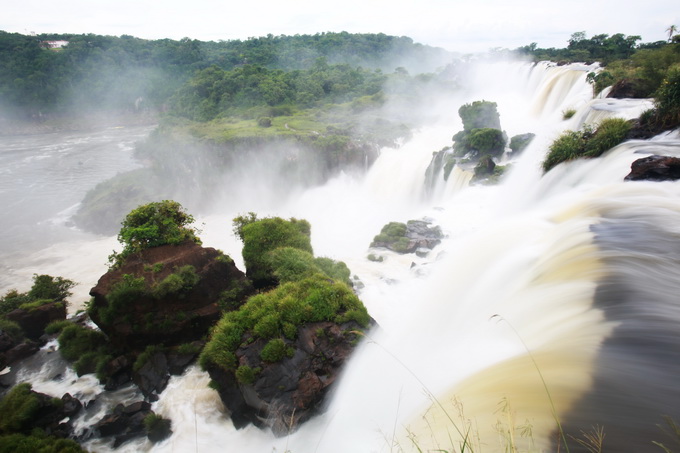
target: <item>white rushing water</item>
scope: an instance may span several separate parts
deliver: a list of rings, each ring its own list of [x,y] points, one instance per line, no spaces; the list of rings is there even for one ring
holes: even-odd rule
[[[662,415],[678,415],[680,395],[674,384],[680,362],[680,336],[677,332],[680,249],[680,186],[676,183],[623,182],[633,160],[649,154],[680,155],[680,139],[672,134],[649,141],[631,141],[618,146],[599,159],[566,163],[543,176],[540,164],[552,140],[565,129],[598,122],[607,117],[634,118],[651,105],[648,101],[594,99],[584,76],[592,67],[481,63],[466,76],[467,83],[441,122],[419,132],[399,149],[385,149],[366,174],[337,177],[259,215],[305,218],[311,222],[314,254],[344,261],[364,285],[358,294],[378,324],[350,361],[326,412],[283,439],[253,427],[235,431],[205,373],[193,366],[182,377],[174,377],[152,409],[173,422],[173,436],[153,447],[147,440],[124,444],[118,451],[191,452],[351,452],[460,451],[466,437],[465,451],[505,451],[510,443],[521,451],[557,451],[556,417],[573,437],[602,425],[612,451],[646,451],[652,440],[665,442]],[[455,111],[460,104],[480,99],[497,101],[503,127],[509,136],[530,131],[538,135],[498,186],[468,186],[470,174],[458,169],[427,198],[424,189],[425,172],[434,151],[441,149],[461,127]],[[111,237],[54,243],[11,275],[25,277],[37,272],[59,275],[93,286],[112,247]],[[387,222],[423,218],[441,226],[448,237],[425,258],[368,249],[371,240]],[[230,219],[249,210],[238,201],[222,198],[213,215],[201,217],[203,245],[221,248],[240,264],[240,245],[231,234]],[[67,391],[84,394],[96,386],[71,377],[53,382],[53,370],[31,374],[35,389],[59,396]],[[369,252],[385,257],[383,263],[367,260]],[[578,111],[569,121],[561,119],[567,109]],[[262,197],[276,187],[256,187]],[[97,443],[91,447],[106,452],[108,445]],[[569,451],[581,451],[573,441]]]

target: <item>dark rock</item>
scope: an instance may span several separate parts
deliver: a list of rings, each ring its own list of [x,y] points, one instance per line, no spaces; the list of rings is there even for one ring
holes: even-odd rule
[[[52,302],[30,309],[24,309],[18,308],[6,314],[6,318],[11,321],[15,322],[20,326],[27,337],[33,340],[39,339],[44,332],[46,326],[53,321],[66,319],[66,306],[64,302]]]
[[[161,393],[166,387],[170,377],[168,363],[166,356],[162,351],[151,355],[147,361],[143,364],[141,368],[133,373],[133,381],[139,388],[146,397]]]
[[[9,350],[5,352],[5,356],[6,364],[10,365],[18,361],[30,356],[35,353],[39,350],[39,346],[37,343],[30,341],[26,341],[21,343]]]
[[[144,418],[153,413],[149,402],[139,401],[126,406],[120,404],[115,407],[112,413],[107,414],[93,426],[94,432],[101,437],[106,437],[115,436],[113,448],[116,448],[128,440],[145,435]]]
[[[105,390],[109,391],[114,390],[130,382],[132,378],[132,364],[128,357],[123,355],[115,358],[107,363],[105,366],[104,373],[108,377],[105,386]]]
[[[414,253],[419,249],[428,249],[430,250],[440,243],[443,234],[439,226],[430,227],[431,222],[424,220],[409,220],[405,225],[403,236],[389,236],[387,240],[380,240],[384,235],[378,235],[371,244],[371,247],[380,247],[388,249],[398,253]],[[387,225],[382,229],[385,232]]]
[[[668,181],[680,179],[680,158],[667,156],[654,155],[638,159],[631,164],[631,171],[624,179],[628,181],[648,180],[651,181]]]
[[[628,80],[620,80],[613,85],[611,89],[607,95],[608,98],[616,98],[620,99],[633,98],[639,98],[646,97],[641,95],[640,91],[635,84]]]
[[[16,346],[17,345],[17,341],[7,333],[0,330],[0,352],[4,352]]]
[[[136,255],[128,257],[120,267],[111,270],[101,277],[96,286],[89,292],[94,297],[90,317],[110,339],[113,346],[119,351],[142,350],[149,344],[162,344],[169,346],[190,342],[204,337],[221,315],[220,301],[228,294],[232,305],[236,299],[236,306],[240,305],[252,292],[252,286],[243,273],[236,268],[232,260],[214,248],[204,248],[192,242],[176,245],[168,245],[147,249]],[[145,279],[145,290],[135,296],[116,312],[115,316],[104,318],[100,314],[109,309],[107,296],[126,274]],[[198,278],[196,284],[154,298],[153,287],[184,266],[192,266]]]
[[[232,421],[238,429],[252,422],[258,427],[269,427],[277,435],[286,435],[314,415],[323,410],[326,396],[338,378],[344,364],[352,352],[358,338],[356,332],[362,330],[358,324],[351,322],[340,325],[332,322],[317,322],[300,327],[296,341],[286,341],[294,351],[293,355],[275,363],[264,362],[258,357],[265,340],[258,339],[240,347],[236,353],[240,366],[248,366],[253,369],[261,368],[252,383],[240,383],[233,374],[220,369],[209,369],[210,377],[215,381],[221,398],[230,412]]]

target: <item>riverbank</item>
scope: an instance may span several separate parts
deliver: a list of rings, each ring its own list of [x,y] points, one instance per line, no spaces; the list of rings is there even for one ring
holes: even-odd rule
[[[10,118],[6,116],[0,115],[0,137],[44,134],[58,132],[81,132],[94,131],[110,127],[152,126],[158,123],[160,114],[155,111],[146,111],[142,112],[90,112],[81,114],[61,115],[50,114],[32,118]]]

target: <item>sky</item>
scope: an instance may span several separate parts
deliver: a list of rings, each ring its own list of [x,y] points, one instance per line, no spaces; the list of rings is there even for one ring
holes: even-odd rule
[[[541,47],[565,47],[572,33],[582,31],[589,37],[596,34],[640,35],[643,43],[667,39],[668,26],[677,25],[680,29],[680,8],[677,0],[386,0],[344,0],[340,1],[312,0],[97,0],[20,0],[6,6],[0,16],[0,30],[22,33],[88,33],[119,36],[124,34],[147,39],[180,39],[185,37],[206,41],[245,39],[269,34],[278,35],[313,34],[323,32],[380,33],[410,37],[416,42],[463,53],[484,51],[496,48],[512,49],[535,42]]]

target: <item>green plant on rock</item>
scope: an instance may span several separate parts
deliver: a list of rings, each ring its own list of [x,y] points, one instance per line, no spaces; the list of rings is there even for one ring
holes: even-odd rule
[[[152,296],[158,299],[162,299],[170,294],[174,294],[184,292],[189,290],[198,283],[200,277],[195,271],[194,265],[185,265],[176,270],[176,272],[169,275],[152,287],[151,292]]]
[[[94,309],[105,324],[113,324],[118,316],[125,312],[125,307],[135,303],[137,299],[146,295],[146,283],[144,277],[135,277],[131,274],[124,274],[121,280],[113,285],[106,297],[106,306],[98,307],[91,305],[90,312]]]
[[[313,254],[310,238],[311,227],[308,221],[292,218],[288,221],[278,217],[259,219],[244,223],[239,222],[239,218],[235,219],[235,228],[243,242],[242,254],[246,268],[246,274],[253,282],[255,286],[260,288],[275,285],[277,281],[269,258],[268,253],[282,247],[293,247]]]
[[[100,381],[105,381],[106,375],[102,372],[111,357],[107,338],[102,332],[84,327],[73,323],[68,323],[71,325],[63,327],[58,338],[59,347],[59,351],[63,358],[73,363],[73,367],[79,375],[87,374],[96,372]]]
[[[26,383],[22,383],[13,387],[0,401],[0,433],[6,434],[17,432],[27,432],[32,428],[33,420],[37,416],[41,406],[39,398],[32,390],[30,384]]]
[[[469,104],[465,104],[460,107],[458,112],[463,124],[465,131],[470,132],[474,129],[485,128],[501,129],[500,118],[497,108],[497,103],[488,101],[483,100],[479,101],[475,101]]]
[[[83,450],[78,443],[70,439],[64,439],[47,436],[40,432],[34,431],[31,435],[19,434],[18,433],[5,435],[0,435],[0,453],[27,452],[52,453],[87,453]]]
[[[200,244],[201,242],[197,235],[197,230],[188,226],[194,221],[194,217],[185,212],[182,206],[177,202],[169,200],[154,202],[140,206],[129,213],[122,223],[122,227],[118,235],[118,240],[124,247],[120,253],[114,253],[108,258],[114,267],[121,264],[128,256],[149,248],[170,244],[180,244],[187,241],[191,241]]]
[[[592,127],[586,126],[580,131],[566,131],[551,144],[549,151],[542,165],[545,172],[546,172],[563,162],[581,158],[592,158],[601,156],[603,153],[624,141],[632,127],[628,121],[617,118],[611,118],[603,121],[595,131]]]
[[[21,328],[16,322],[10,321],[6,319],[0,318],[0,331],[8,335],[12,339],[16,341],[20,341],[24,336],[23,330]]]
[[[149,440],[153,443],[161,442],[172,434],[171,425],[171,421],[155,413],[151,413],[144,418],[143,423]]]
[[[292,357],[294,350],[290,347],[286,345],[285,341],[281,338],[274,338],[265,344],[260,353],[260,358],[264,361],[274,363],[279,362],[286,357]]]
[[[226,313],[213,330],[209,341],[201,354],[200,362],[204,369],[216,366],[226,370],[235,371],[237,367],[235,352],[242,343],[253,337],[269,341],[275,339],[280,339],[275,344],[295,339],[300,326],[313,322],[330,321],[340,323],[354,321],[364,328],[369,326],[370,318],[365,307],[348,286],[343,283],[336,282],[321,274],[316,274],[308,278],[283,284],[273,290],[253,296],[242,306],[238,310]],[[268,346],[274,351],[277,346]],[[273,357],[265,353],[268,358]]]

